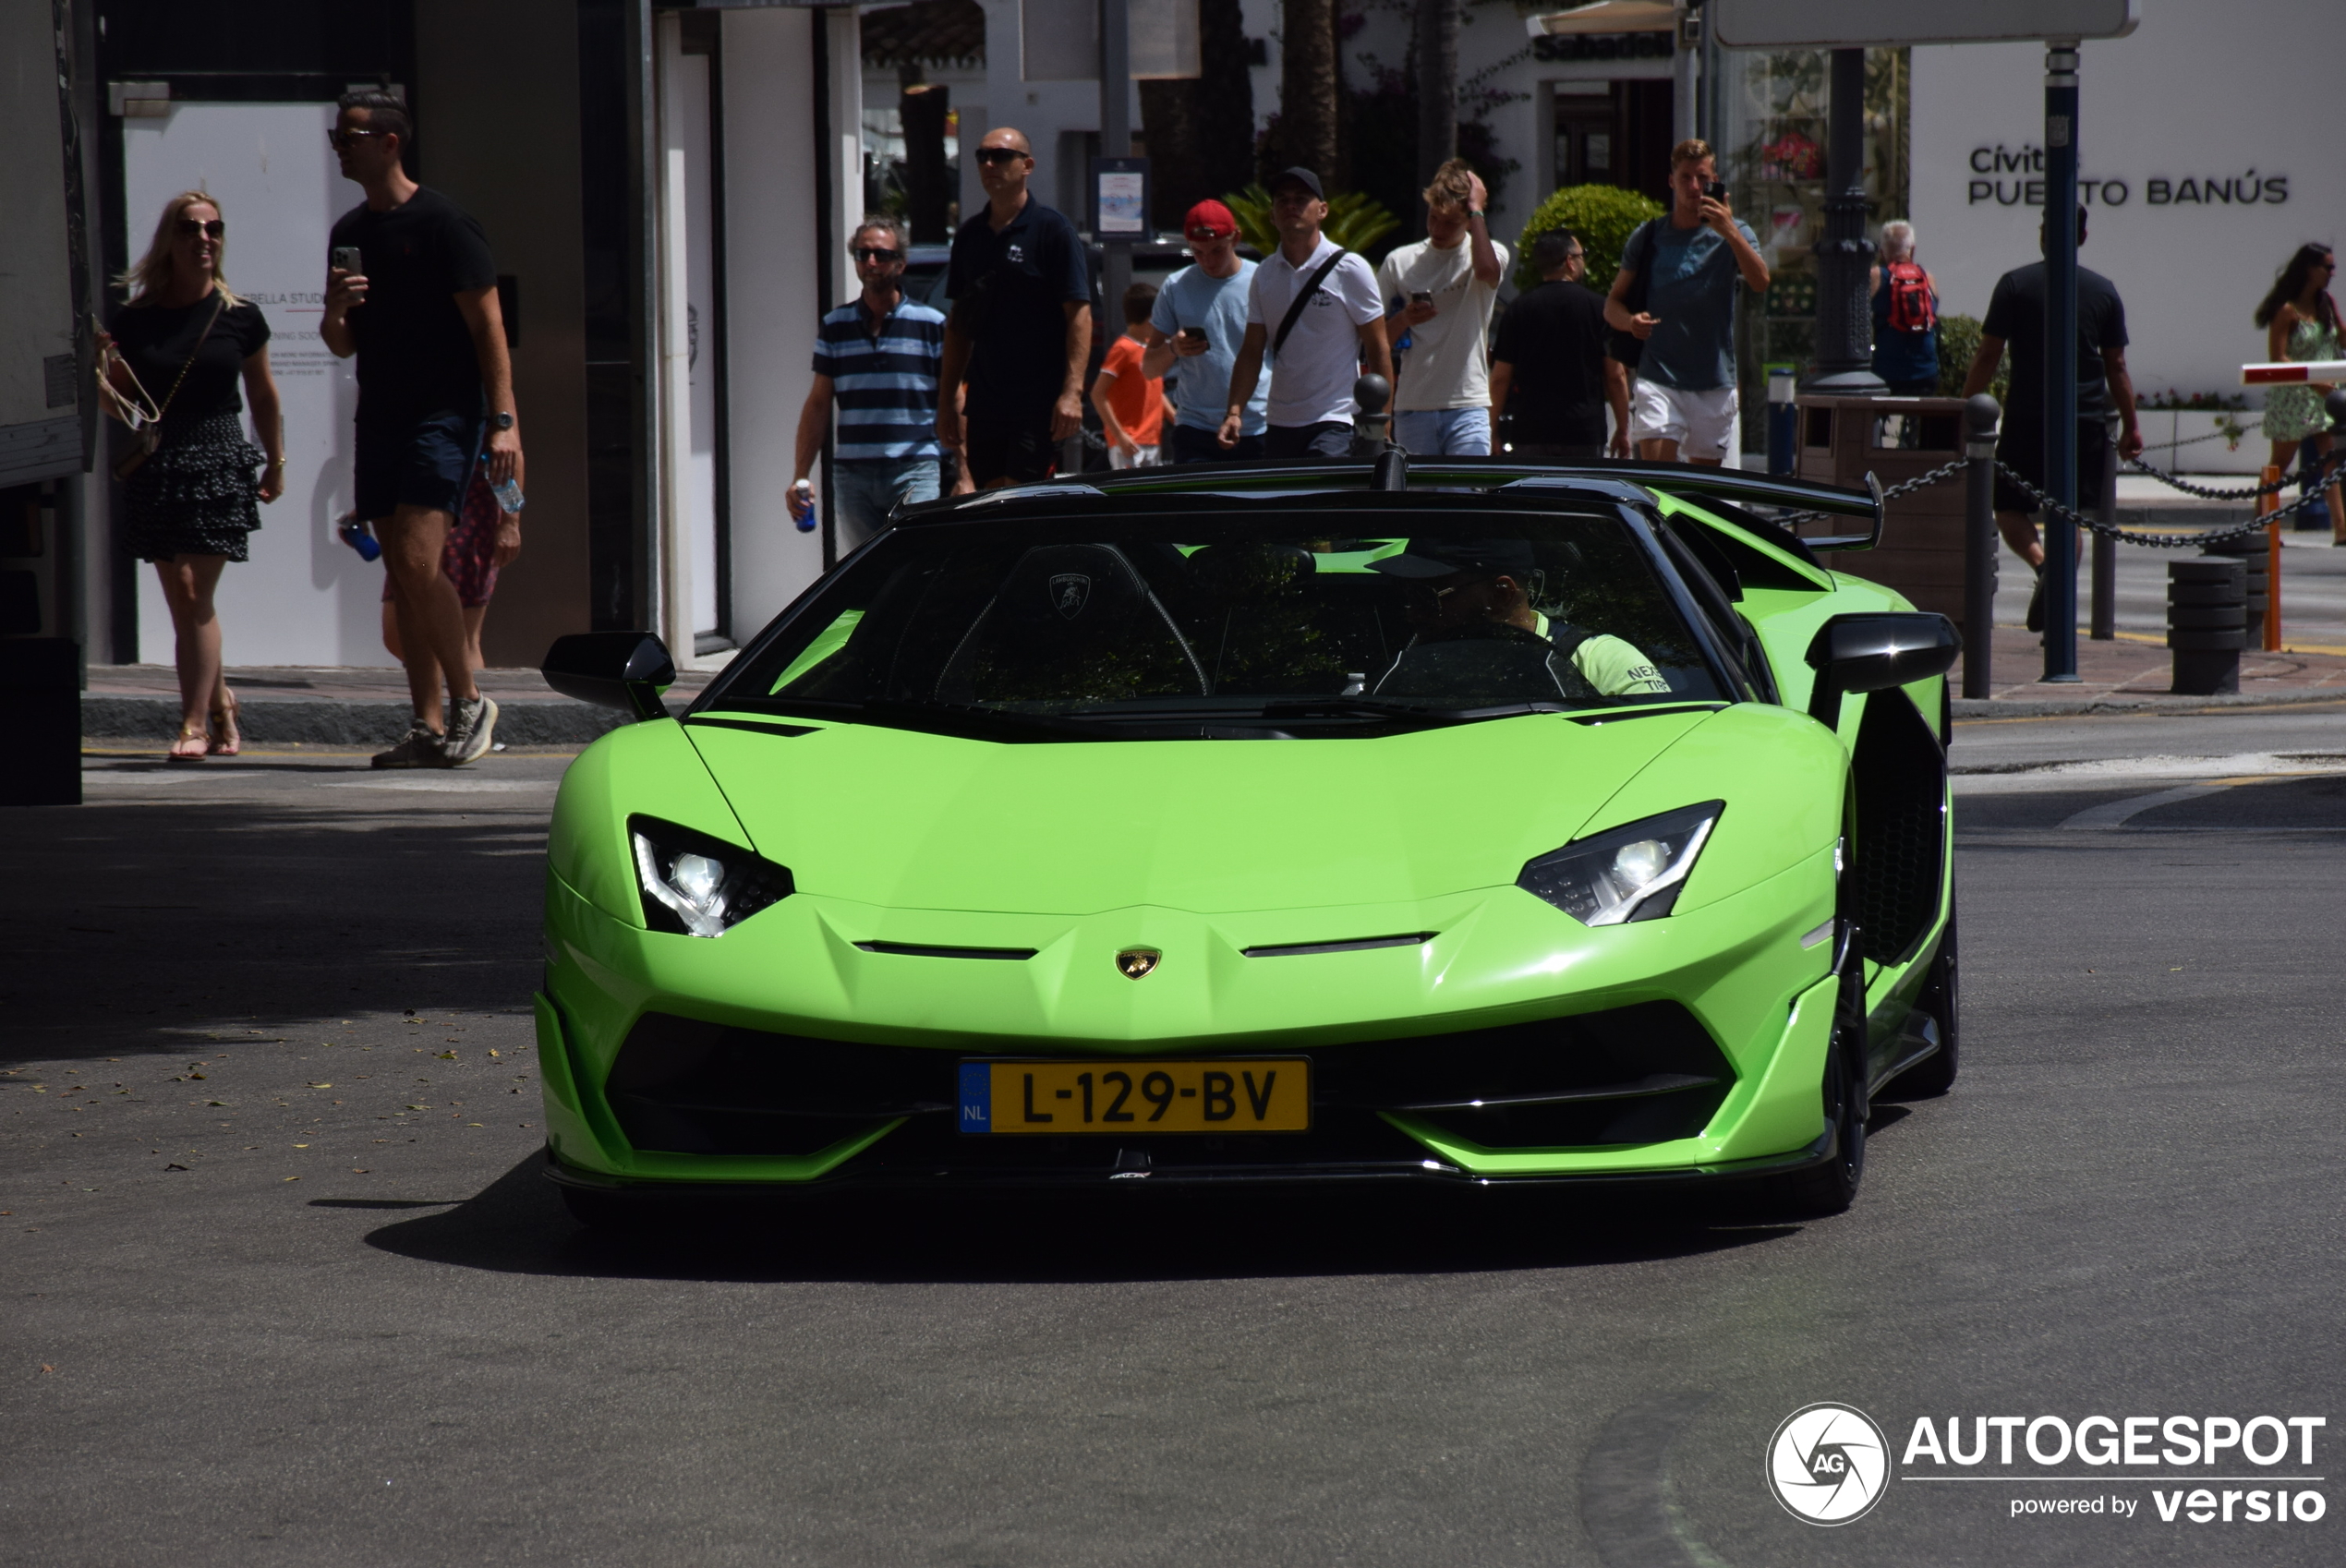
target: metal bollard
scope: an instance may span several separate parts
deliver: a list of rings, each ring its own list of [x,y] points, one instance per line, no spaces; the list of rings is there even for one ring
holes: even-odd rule
[[[1796,367],[1789,364],[1768,365],[1768,435],[1769,472],[1772,476],[1791,476],[1797,473],[1798,412],[1796,405]]]
[[[2241,561],[2205,558],[2171,561],[2169,567],[2167,644],[2172,651],[2171,691],[2181,694],[2208,694],[2238,692],[2240,655],[2244,646],[2245,569]]]
[[[1993,605],[1997,584],[1997,533],[1994,516],[1994,455],[2001,408],[1993,397],[1983,392],[1969,399],[1965,410],[1967,459],[1965,567],[1965,602],[1963,694],[1967,699],[1991,696]]]

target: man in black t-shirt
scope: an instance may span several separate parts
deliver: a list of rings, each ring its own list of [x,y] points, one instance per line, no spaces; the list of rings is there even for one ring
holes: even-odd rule
[[[2008,344],[2013,356],[2008,394],[1996,456],[2040,489],[2046,488],[2044,447],[2046,398],[2045,332],[2047,268],[2041,260],[2009,271],[1994,285],[1978,347],[1963,389],[1965,398],[1988,390]],[[2081,511],[2101,504],[2108,448],[2105,411],[2114,405],[2122,422],[2118,449],[2121,459],[2137,458],[2144,447],[2124,354],[2128,340],[2122,303],[2110,280],[2081,266],[2077,270],[2076,502]],[[1999,472],[1993,501],[2000,533],[2012,549],[2039,572],[2046,557],[2032,514],[2038,502]],[[2031,599],[2027,630],[2041,631],[2041,597]],[[2076,235],[2081,247],[2086,236],[2086,214],[2079,208]]]
[[[988,204],[961,225],[953,242],[947,288],[954,305],[946,328],[936,424],[941,442],[963,452],[957,491],[1044,479],[1054,471],[1059,444],[1081,429],[1083,389],[1092,335],[1088,264],[1077,232],[1064,216],[1033,199],[1026,185],[1034,164],[1027,138],[1012,127],[988,131],[975,153]],[[966,418],[959,395],[967,387]]]
[[[440,569],[442,550],[486,437],[490,483],[522,482],[522,452],[493,264],[481,226],[445,197],[407,178],[399,158],[413,131],[405,106],[386,92],[345,93],[332,137],[344,175],[366,189],[366,201],[335,222],[329,245],[358,251],[357,269],[332,265],[320,336],[338,357],[357,356],[357,512],[381,538],[415,716],[405,738],[372,760],[377,767],[453,766],[473,761],[490,749],[497,706],[480,694],[469,672],[463,612],[456,589]],[[443,677],[449,700],[443,726],[441,693]]]
[[[1610,332],[1603,317],[1603,297],[1581,283],[1587,267],[1582,244],[1566,230],[1554,228],[1535,237],[1530,259],[1545,281],[1517,298],[1501,320],[1492,355],[1491,393],[1493,422],[1513,412],[1508,451],[1518,457],[1590,461],[1607,452],[1606,405],[1614,410],[1613,456],[1627,457],[1628,391],[1626,368],[1606,352]]]

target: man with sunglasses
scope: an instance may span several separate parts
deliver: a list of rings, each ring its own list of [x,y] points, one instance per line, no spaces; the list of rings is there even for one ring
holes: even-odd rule
[[[837,544],[842,554],[862,545],[887,525],[896,506],[935,500],[940,492],[936,420],[945,329],[944,315],[904,296],[901,283],[907,265],[901,221],[877,213],[865,219],[853,238],[853,254],[862,291],[858,299],[823,316],[814,360],[814,380],[797,429],[794,478],[787,501],[793,519],[804,519],[814,501],[810,476],[837,401],[837,441],[830,468]]]
[[[455,767],[488,752],[498,709],[473,683],[458,589],[441,571],[443,549],[484,444],[491,484],[523,481],[522,449],[493,263],[482,227],[447,198],[409,179],[400,162],[413,125],[403,103],[383,91],[357,91],[343,95],[332,139],[344,176],[362,186],[367,199],[333,225],[329,246],[359,251],[357,270],[330,266],[320,336],[337,357],[357,356],[358,402],[355,464],[356,511],[381,540],[415,713],[409,730],[396,745],[372,758],[376,767]],[[444,674],[449,702],[443,714],[439,683]]]
[[[935,421],[941,442],[962,452],[957,492],[1047,478],[1056,467],[1059,445],[1080,430],[1092,330],[1089,269],[1077,232],[1064,216],[1033,199],[1027,183],[1035,163],[1026,136],[1010,127],[989,131],[974,153],[988,204],[961,225],[953,243],[947,286],[954,307],[947,323]]]
[[[1249,294],[1257,264],[1239,256],[1236,217],[1221,200],[1199,201],[1185,217],[1184,235],[1194,263],[1173,273],[1157,295],[1145,332],[1151,345],[1143,358],[1143,374],[1160,378],[1179,361],[1176,423],[1172,434],[1173,463],[1254,461],[1264,455],[1266,389],[1259,384],[1245,404],[1237,440],[1226,449],[1217,439],[1228,397],[1230,377],[1245,335]]]

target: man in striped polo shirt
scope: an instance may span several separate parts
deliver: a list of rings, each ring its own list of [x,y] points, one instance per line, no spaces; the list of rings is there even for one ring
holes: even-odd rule
[[[809,474],[820,451],[834,399],[839,406],[837,441],[830,467],[837,544],[841,554],[859,547],[885,526],[896,505],[936,500],[939,494],[939,446],[935,429],[945,320],[941,313],[904,296],[901,285],[906,264],[902,228],[896,219],[877,215],[866,219],[853,237],[853,253],[862,292],[858,299],[824,316],[813,364],[814,380],[797,428],[794,479],[787,499],[793,520],[804,520],[814,501]]]

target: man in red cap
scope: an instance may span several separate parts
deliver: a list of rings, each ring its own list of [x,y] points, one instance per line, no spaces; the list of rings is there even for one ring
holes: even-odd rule
[[[1178,366],[1165,390],[1179,406],[1171,443],[1174,463],[1251,461],[1263,457],[1267,388],[1259,387],[1247,404],[1236,443],[1227,448],[1216,440],[1228,397],[1231,372],[1245,334],[1249,291],[1256,264],[1237,255],[1237,221],[1224,202],[1206,199],[1190,209],[1183,230],[1194,264],[1173,273],[1158,293],[1146,331],[1151,345],[1143,360],[1143,374],[1158,378]]]

